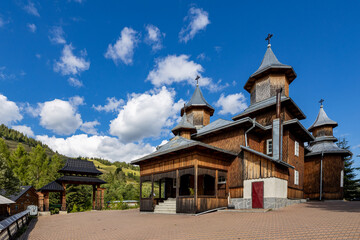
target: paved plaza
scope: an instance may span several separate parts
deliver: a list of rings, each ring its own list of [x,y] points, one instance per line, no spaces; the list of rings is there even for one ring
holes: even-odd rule
[[[60,239],[185,239],[360,239],[360,202],[328,201],[330,202],[311,202],[295,205],[274,211],[250,213],[228,212],[216,212],[198,216],[182,215],[164,215],[148,213],[139,213],[139,210],[113,211],[97,211],[40,217],[31,224],[29,230],[24,238],[34,240],[49,239],[53,240]]]

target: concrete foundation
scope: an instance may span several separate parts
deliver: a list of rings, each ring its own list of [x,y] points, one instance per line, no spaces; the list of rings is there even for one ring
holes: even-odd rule
[[[49,211],[44,211],[42,212],[38,212],[38,216],[50,216],[51,214],[51,212]]]
[[[277,198],[264,198],[264,209],[276,209],[288,206],[295,204],[306,202],[306,200],[304,199],[297,199]],[[251,198],[231,198],[230,200],[230,204],[228,204],[236,209],[252,209],[252,202]]]
[[[59,211],[59,215],[64,215],[69,213],[66,211]]]

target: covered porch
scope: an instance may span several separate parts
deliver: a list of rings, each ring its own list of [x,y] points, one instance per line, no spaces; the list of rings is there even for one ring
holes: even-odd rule
[[[176,199],[176,213],[197,213],[221,207],[227,207],[228,201],[226,192],[226,188],[227,171],[194,166],[189,168],[179,169],[172,171],[144,176],[141,176],[140,181],[140,211],[154,211],[156,205],[169,199]]]

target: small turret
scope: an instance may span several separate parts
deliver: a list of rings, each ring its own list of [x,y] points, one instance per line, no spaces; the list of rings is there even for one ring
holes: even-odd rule
[[[213,114],[214,113],[214,109],[205,99],[199,87],[199,84],[197,83],[195,90],[190,100],[181,110],[181,115],[183,116],[186,111],[188,122],[191,124],[197,128],[195,129],[199,129],[209,124],[210,122],[210,118]],[[199,78],[198,76],[196,80],[200,79]]]
[[[189,139],[191,138],[191,134],[196,133],[197,131],[195,127],[191,124],[188,121],[186,111],[183,115],[181,120],[178,125],[173,128],[172,131],[175,136],[180,136]]]
[[[327,115],[323,108],[323,99],[321,99],[320,102],[321,104],[319,112],[317,117],[315,121],[308,130],[313,133],[313,136],[316,137],[333,137],[333,128],[337,127],[338,125],[338,123],[330,119]]]
[[[284,90],[282,94],[288,97],[289,95],[289,84],[296,78],[296,74],[291,66],[280,63],[271,48],[271,44],[269,43],[265,54],[260,66],[249,78],[244,87],[245,90],[251,94],[251,104],[253,104],[272,97],[276,96],[276,90],[281,88]],[[270,38],[266,39],[270,42]]]

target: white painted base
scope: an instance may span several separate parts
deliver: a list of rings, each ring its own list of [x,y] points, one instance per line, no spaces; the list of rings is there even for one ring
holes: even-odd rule
[[[59,211],[59,215],[64,215],[69,213],[66,211]]]
[[[287,181],[279,178],[271,177],[273,178],[262,178],[258,179],[244,180],[244,194],[243,198],[247,198],[251,199],[252,197],[252,182],[264,182],[264,198],[287,198],[287,190],[288,186],[287,185]]]

